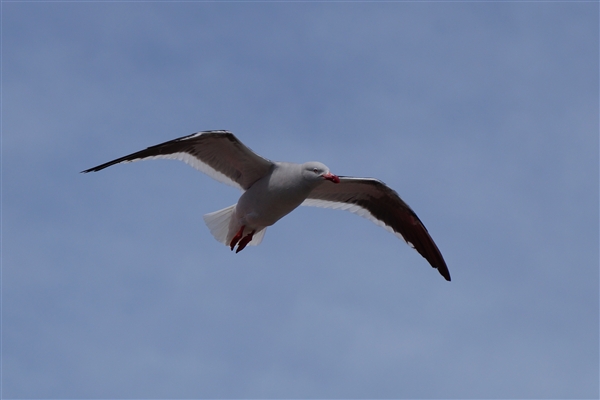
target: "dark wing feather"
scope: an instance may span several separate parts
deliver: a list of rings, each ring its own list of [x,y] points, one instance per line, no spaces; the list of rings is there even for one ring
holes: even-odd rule
[[[408,205],[400,198],[396,192],[377,179],[368,178],[340,177],[340,183],[336,184],[326,181],[313,190],[303,205],[347,210],[367,218],[402,238],[415,249],[447,280],[451,280],[449,271],[441,253],[421,221]]]
[[[244,190],[248,189],[257,180],[269,173],[274,163],[256,154],[237,139],[230,131],[205,131],[186,136],[162,143],[83,171],[85,173],[98,171],[118,163],[129,162],[145,159],[161,158],[182,160],[197,169],[222,182]]]

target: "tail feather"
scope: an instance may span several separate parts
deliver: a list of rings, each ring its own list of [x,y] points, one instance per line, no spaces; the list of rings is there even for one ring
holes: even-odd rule
[[[216,240],[228,246],[228,239],[229,233],[230,221],[235,209],[236,204],[233,205],[228,207],[205,215],[204,214],[203,218],[212,235],[214,236]]]
[[[251,246],[256,246],[260,244],[261,243],[266,232],[266,229],[268,228],[265,227],[254,234],[252,240],[247,244]]]
[[[228,246],[230,243],[232,238],[239,228],[234,226],[232,231],[231,226],[231,219],[235,210],[236,204],[211,213],[205,214],[203,218],[212,235],[214,236],[216,240]],[[266,228],[264,228],[254,233],[252,240],[247,245],[254,246],[260,244],[266,232]]]

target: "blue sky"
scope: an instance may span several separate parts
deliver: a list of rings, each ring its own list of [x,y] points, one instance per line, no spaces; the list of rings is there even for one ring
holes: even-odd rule
[[[598,144],[598,3],[492,3],[263,3],[11,2],[2,5],[2,395],[7,398],[371,397],[376,398],[597,398],[599,394]],[[207,129],[229,129],[258,154],[278,161],[322,161],[336,174],[379,178],[396,190],[424,222],[447,261],[453,280],[448,284],[423,258],[388,232],[351,213],[302,207],[268,229],[263,243],[235,255],[212,238],[201,216],[235,203],[240,193],[176,161],[158,160],[116,166],[87,176],[78,171],[167,140]]]

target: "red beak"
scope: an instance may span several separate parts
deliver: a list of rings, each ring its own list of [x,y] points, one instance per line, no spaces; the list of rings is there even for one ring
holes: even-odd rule
[[[323,173],[322,177],[327,180],[329,180],[335,183],[340,183],[340,180],[338,176],[333,174],[329,172],[330,173],[324,174]]]

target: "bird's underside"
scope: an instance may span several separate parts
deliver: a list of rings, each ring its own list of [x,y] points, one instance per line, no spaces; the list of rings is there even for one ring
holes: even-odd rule
[[[175,139],[131,154],[83,171],[83,173],[96,172],[113,165],[145,159],[162,158],[181,160],[221,182],[231,185],[245,192],[240,200],[245,200],[241,210],[239,204],[205,215],[205,222],[216,239],[234,249],[237,244],[236,254],[248,245],[259,245],[267,227],[299,205],[346,210],[367,218],[404,240],[415,249],[447,280],[451,280],[449,271],[439,249],[418,217],[396,192],[377,179],[337,176],[332,174],[326,166],[317,162],[298,164],[273,162],[256,154],[237,139],[230,131],[205,131]],[[251,226],[248,218],[260,215],[267,223]],[[268,215],[271,209],[280,214]],[[265,200],[269,206],[264,208]]]

